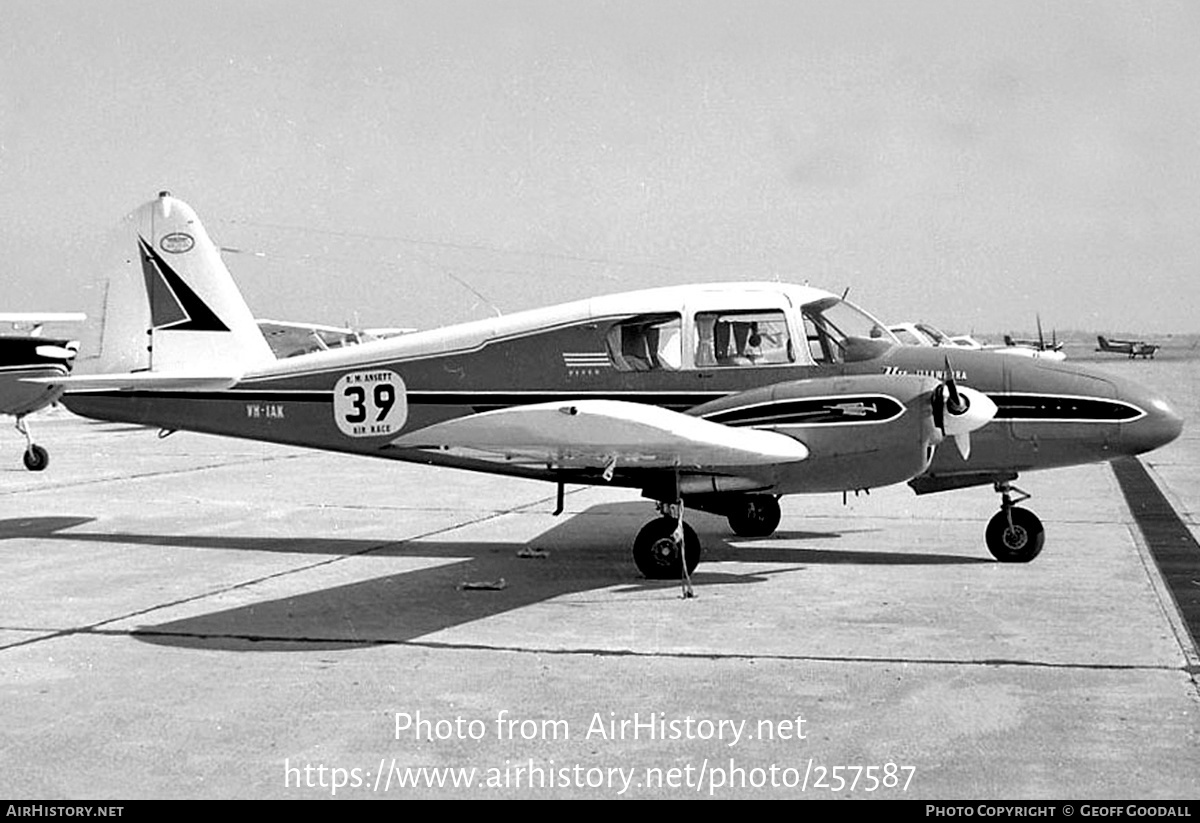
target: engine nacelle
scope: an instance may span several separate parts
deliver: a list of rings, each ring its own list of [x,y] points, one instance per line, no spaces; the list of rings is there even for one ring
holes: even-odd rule
[[[774,489],[785,493],[835,491],[873,488],[906,481],[925,472],[943,435],[933,419],[934,394],[942,389],[941,381],[927,376],[878,374],[785,382],[724,397],[696,408],[691,413],[725,425],[754,427],[783,433],[804,443],[810,451],[809,459],[779,470]],[[976,391],[958,390],[985,411],[991,401]]]

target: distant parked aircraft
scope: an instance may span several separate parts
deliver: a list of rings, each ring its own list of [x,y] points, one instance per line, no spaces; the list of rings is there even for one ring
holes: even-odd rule
[[[1013,349],[1015,353],[1026,353],[1020,350],[1027,350],[1030,356],[1054,360],[1064,360],[1066,355],[1062,351],[1064,343],[1057,341],[1056,332],[1052,331],[1052,339],[1049,344],[1045,340],[1039,314],[1037,320],[1038,339],[1016,339],[1009,335],[1004,336],[1005,345]]]
[[[57,401],[62,393],[62,386],[27,383],[26,378],[65,377],[70,373],[79,345],[77,341],[42,337],[43,324],[50,322],[76,322],[84,319],[85,315],[77,313],[0,313],[0,323],[9,324],[20,330],[21,334],[0,336],[0,414],[15,416],[17,430],[25,437],[27,445],[23,457],[24,466],[31,471],[41,471],[48,465],[49,455],[45,448],[34,442],[24,417]]]
[[[1097,336],[1098,344],[1096,351],[1127,354],[1130,359],[1137,357],[1153,359],[1155,354],[1160,347],[1159,345],[1147,343],[1143,341],[1121,340],[1110,340],[1103,336]]]
[[[915,346],[934,346],[989,351],[1002,354],[1060,361],[1065,359],[1065,353],[1052,348],[1040,349],[1035,346],[1025,345],[1025,341],[1012,341],[1012,337],[1006,337],[1006,345],[1000,346],[982,344],[969,335],[951,337],[930,324],[906,322],[891,325],[887,328],[904,344]]]
[[[399,327],[363,329],[257,318],[256,322],[276,357],[283,358],[364,343],[413,332],[415,328]]]

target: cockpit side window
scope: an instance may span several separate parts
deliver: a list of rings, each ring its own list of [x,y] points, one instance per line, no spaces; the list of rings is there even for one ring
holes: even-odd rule
[[[682,364],[682,322],[679,314],[662,314],[649,316],[641,316],[613,325],[607,336],[607,346],[611,360],[619,371],[679,370]]]
[[[836,339],[829,333],[824,324],[820,322],[820,318],[812,316],[806,313],[804,317],[804,323],[806,336],[810,353],[814,361],[818,363],[825,363],[842,362],[840,347],[836,343]]]
[[[701,312],[695,315],[695,364],[697,368],[736,366],[780,365],[794,363],[794,354],[785,315],[781,310],[756,311]]]
[[[805,332],[810,353],[817,363],[833,363],[854,362],[871,359],[878,356],[898,342],[895,336],[873,318],[850,304],[835,297],[831,297],[804,305],[802,310]]]

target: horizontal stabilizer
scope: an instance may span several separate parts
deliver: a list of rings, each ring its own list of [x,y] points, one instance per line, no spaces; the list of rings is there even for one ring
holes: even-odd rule
[[[680,466],[713,468],[797,462],[808,458],[806,445],[782,433],[731,427],[653,406],[614,400],[582,400],[528,405],[487,412],[440,423],[396,438],[394,445],[413,448],[463,449],[558,467],[607,468],[617,463],[647,468]]]
[[[84,375],[56,378],[28,378],[24,382],[39,383],[64,387],[67,394],[91,391],[220,391],[230,388],[238,382],[240,375],[213,375],[175,374],[160,372],[136,372],[128,373]]]
[[[52,322],[80,322],[86,319],[86,314],[74,312],[30,312],[24,313],[0,312],[0,323],[27,324],[42,324]]]

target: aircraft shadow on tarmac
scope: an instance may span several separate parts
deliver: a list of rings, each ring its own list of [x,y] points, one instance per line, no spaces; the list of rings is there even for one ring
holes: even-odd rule
[[[459,542],[416,538],[391,542],[376,539],[296,538],[80,532],[67,530],[89,522],[92,518],[54,517],[0,520],[0,539],[13,537],[150,546],[338,556],[444,558],[457,561],[139,628],[131,634],[144,642],[178,647],[246,651],[312,651],[409,642],[450,628],[570,594],[610,588],[615,596],[649,590],[671,591],[679,582],[641,580],[633,566],[627,545],[648,511],[645,503],[598,504],[566,518],[558,525],[527,542]],[[924,565],[991,563],[979,557],[947,554],[809,548],[796,544],[843,539],[854,532],[781,532],[772,537],[749,540],[731,535],[721,519],[699,514],[691,519],[705,547],[704,559],[691,580],[701,597],[706,586],[763,583],[771,576],[819,564]],[[780,564],[778,568],[739,573],[720,570],[719,561]],[[498,590],[463,590],[464,581],[496,581],[503,578],[507,586]],[[549,552],[546,558],[520,558],[516,554],[526,548]]]

